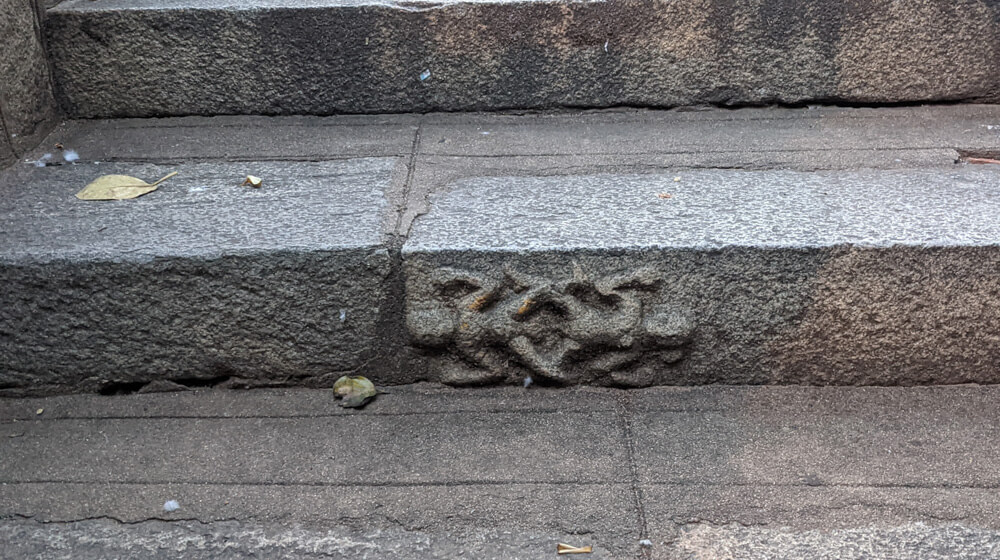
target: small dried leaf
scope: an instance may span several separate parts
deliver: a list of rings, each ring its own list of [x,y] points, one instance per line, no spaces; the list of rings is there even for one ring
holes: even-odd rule
[[[570,545],[562,543],[557,543],[557,554],[561,555],[566,554],[577,554],[592,553],[592,546],[577,547]]]
[[[76,194],[77,198],[83,200],[119,200],[132,199],[156,190],[159,184],[178,173],[173,172],[151,184],[135,177],[123,175],[106,175],[99,177],[90,183],[82,190]]]
[[[671,194],[667,193],[660,193],[656,196],[661,199],[669,199],[673,196]]]
[[[333,389],[336,398],[342,399],[341,406],[347,408],[361,408],[369,402],[376,396],[377,392],[372,382],[363,376],[343,376],[336,381]]]
[[[250,175],[247,175],[245,180],[241,185],[248,185],[254,188],[260,188],[262,185],[262,179],[258,177]]]

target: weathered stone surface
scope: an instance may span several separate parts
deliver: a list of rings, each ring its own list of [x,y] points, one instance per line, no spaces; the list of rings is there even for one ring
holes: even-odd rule
[[[5,287],[0,296],[0,387],[9,393],[77,387],[86,390],[125,390],[159,378],[196,384],[229,381],[238,384],[331,382],[338,372],[351,371],[375,359],[393,268],[383,237],[390,208],[386,199],[395,159],[362,159],[320,163],[223,163],[162,166],[143,164],[94,164],[24,169],[4,176],[0,191],[0,279]],[[180,174],[140,199],[115,202],[79,201],[73,195],[98,174],[122,173],[152,180],[175,170]],[[250,172],[265,178],[260,190],[237,186]]]
[[[626,391],[593,387],[456,389],[433,384],[392,387],[363,410],[340,410],[328,390],[270,389],[237,392],[210,389],[171,393],[108,396],[82,395],[0,400],[0,541],[11,558],[109,558],[224,558],[265,557],[382,558],[553,558],[557,542],[594,545],[594,558],[677,560],[696,558],[962,558],[993,558],[1000,526],[1000,441],[993,437],[1000,427],[1000,385],[932,387],[664,387]],[[166,500],[178,500],[181,509],[168,513],[161,509]]]
[[[2,122],[0,122],[0,168],[5,167],[15,161],[17,157],[10,142],[10,138]]]
[[[746,560],[774,560],[790,558],[807,558],[819,560],[858,560],[872,558],[919,558],[927,560],[968,559],[989,558],[995,556],[1000,548],[1000,532],[955,524],[939,527],[917,523],[888,528],[875,527],[831,531],[817,530],[799,532],[783,529],[735,526],[716,527],[706,524],[695,524],[681,532],[671,550],[653,556],[658,559],[713,560],[723,558]]]
[[[4,148],[0,146],[0,167],[11,162],[14,158],[35,147],[54,125],[56,110],[49,68],[42,42],[37,14],[33,0],[0,0],[0,116],[6,130],[5,141],[9,141],[14,152],[13,156],[4,154]]]
[[[67,0],[49,11],[45,26],[63,107],[73,116],[140,116],[226,113],[311,114],[558,107],[721,105],[822,102],[873,103],[1000,99],[1000,71],[990,62],[1000,56],[1000,8],[990,0],[927,0],[910,7],[886,0],[849,3],[740,0],[577,2],[558,1],[394,3],[312,0],[292,4],[263,0],[237,4],[219,0],[150,1],[110,0]]]
[[[826,173],[715,171],[687,171],[676,180],[670,175],[481,178],[456,181],[430,197],[430,213],[417,219],[403,249],[408,330],[429,374],[456,385],[516,380],[526,376],[550,383],[591,383],[623,385],[718,383],[917,384],[998,381],[1000,353],[1000,252],[995,248],[1000,240],[1000,176],[994,170],[965,168],[952,171],[866,171]]]

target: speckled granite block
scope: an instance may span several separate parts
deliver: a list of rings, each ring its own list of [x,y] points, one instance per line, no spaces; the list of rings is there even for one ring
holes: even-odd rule
[[[992,0],[924,0],[914,3],[874,0],[835,3],[827,0],[737,0],[495,1],[373,2],[353,0],[255,0],[235,3],[225,0],[66,0],[48,12],[46,29],[63,107],[73,116],[98,117],[203,114],[308,114],[493,110],[513,108],[716,105],[828,102],[877,104],[902,102],[1000,100],[1000,69],[991,62],[1000,58],[1000,7]]]
[[[391,211],[385,197],[395,160],[389,157],[318,163],[216,163],[164,166],[144,164],[94,164],[27,169],[5,175],[0,186],[0,365],[0,389],[8,393],[70,389],[99,390],[158,380],[215,382],[236,377],[243,384],[328,384],[339,375],[373,361],[380,350],[378,325],[383,319],[393,267],[384,238],[384,222]],[[124,201],[79,201],[73,194],[101,173],[123,173],[151,180],[175,170],[180,173],[143,198]],[[266,179],[261,189],[238,186],[249,169]]]
[[[0,53],[4,53],[0,58],[0,114],[3,120],[7,141],[12,149],[14,155],[6,155],[0,146],[0,166],[10,163],[14,158],[35,147],[54,125],[57,114],[46,55],[41,39],[37,13],[32,0],[0,0]]]
[[[449,383],[464,384],[519,381],[523,377],[556,384],[590,383],[620,385],[723,383],[908,384],[1000,382],[1000,175],[994,169],[856,171],[807,173],[786,171],[688,171],[675,175],[595,175],[568,177],[506,177],[461,179],[431,194],[428,214],[417,218],[403,252],[407,289],[407,328],[425,370]]]

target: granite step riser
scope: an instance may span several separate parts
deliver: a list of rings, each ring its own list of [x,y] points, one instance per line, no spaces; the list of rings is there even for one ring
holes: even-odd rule
[[[78,391],[134,391],[150,381],[201,384],[328,386],[343,373],[363,373],[386,385],[431,380],[457,385],[520,383],[527,377],[540,384],[625,386],[723,384],[902,385],[1000,382],[1000,247],[864,248],[845,245],[825,248],[686,250],[669,249],[512,252],[451,251],[403,253],[389,246],[342,252],[286,252],[215,259],[159,259],[145,263],[56,263],[0,266],[0,346],[4,363],[1,395]]]
[[[820,0],[800,1],[651,2],[632,0],[609,2],[550,2],[536,1],[384,5],[304,3],[290,6],[259,0],[236,7],[210,0],[165,5],[114,0],[68,0],[47,11],[45,31],[58,97],[70,117],[135,117],[232,114],[320,114],[492,110],[573,107],[800,104],[812,103],[881,104],[1000,100],[1000,70],[988,61],[1000,59],[1000,4],[983,0],[932,0],[905,7],[883,0],[841,3]]]

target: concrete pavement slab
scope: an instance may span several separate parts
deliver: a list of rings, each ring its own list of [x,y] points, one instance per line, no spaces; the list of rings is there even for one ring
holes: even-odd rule
[[[981,144],[995,146],[1000,139],[1000,110],[994,105],[906,107],[872,109],[818,106],[805,109],[751,108],[727,111],[652,111],[630,110],[586,111],[524,115],[445,113],[430,114],[423,119],[421,154],[448,156],[610,155],[694,154],[729,153],[735,157],[770,151],[902,151],[912,149],[962,148]]]
[[[240,559],[250,557],[290,557],[306,559],[361,559],[389,557],[408,560],[467,558],[506,560],[521,560],[551,558],[559,542],[592,542],[598,537],[533,528],[514,530],[508,529],[462,530],[457,527],[438,532],[410,531],[398,529],[292,528],[263,524],[224,522],[207,524],[184,522],[163,523],[159,521],[125,524],[110,520],[98,520],[60,524],[43,524],[30,520],[12,520],[0,523],[0,541],[5,543],[7,553],[15,557],[28,557],[44,560],[62,559],[89,560],[112,557],[124,560],[175,558],[179,555],[189,559]],[[603,540],[588,557],[596,559],[625,558],[633,556],[632,551],[602,535]]]
[[[561,413],[546,414],[520,412],[378,416],[361,414],[321,418],[171,419],[116,419],[25,421],[2,424],[0,471],[7,482],[63,481],[67,482],[156,483],[178,482],[231,484],[410,485],[452,483],[486,484],[547,483],[602,483],[619,479],[617,474],[627,470],[626,447],[617,412]]]
[[[971,558],[988,557],[1000,525],[999,483],[993,473],[997,452],[988,442],[998,420],[997,387],[840,388],[836,387],[712,387],[621,390],[451,389],[418,384],[381,397],[367,409],[347,415],[312,416],[329,400],[329,391],[226,392],[218,389],[109,397],[84,395],[5,401],[0,424],[0,533],[24,550],[56,555],[59,543],[88,539],[103,551],[156,538],[188,543],[183,523],[196,524],[208,550],[227,534],[235,552],[270,541],[249,539],[247,532],[284,533],[288,547],[318,543],[318,530],[344,536],[376,533],[357,542],[442,555],[461,549],[520,558],[552,557],[555,541],[593,544],[597,554],[613,558],[782,558],[805,551],[851,558],[942,557],[958,546]],[[231,404],[233,393],[262,408],[258,416]],[[28,404],[44,409],[28,420],[19,410]],[[161,510],[167,499],[180,502],[177,512]],[[515,400],[521,403],[509,411],[498,409]]]
[[[690,404],[667,410],[639,409],[632,420],[639,479],[647,483],[702,484],[726,483],[746,485],[862,486],[953,487],[1000,488],[1000,476],[989,466],[1000,460],[1000,449],[989,435],[999,429],[996,387],[952,388],[933,393],[933,404],[921,396],[931,396],[917,388],[908,392],[876,387],[826,391],[822,388],[804,388],[791,392],[774,392],[767,389],[738,391],[739,398],[721,399],[708,408],[687,408]],[[685,403],[669,393],[652,392],[642,398],[645,406]]]
[[[255,116],[233,117],[189,117],[162,119],[126,119],[64,122],[51,133],[44,144],[31,154],[36,159],[46,152],[53,152],[56,143],[77,151],[84,162],[101,161],[192,162],[210,160],[239,161],[315,161],[370,157],[396,157],[410,155],[420,116],[413,115],[368,116],[308,117],[263,117]]]
[[[0,421],[71,419],[132,418],[288,418],[357,415],[360,411],[338,407],[332,392],[300,388],[235,391],[191,390],[181,385],[180,392],[107,396],[82,394],[35,398],[0,399]],[[528,398],[523,388],[507,387],[483,388],[470,394],[462,389],[427,383],[385,387],[376,376],[374,380],[382,393],[362,410],[364,415],[401,416],[423,414],[490,413],[557,413],[614,412],[620,405],[618,391],[585,386],[563,389],[533,387]],[[37,408],[44,408],[44,415],[36,415]]]
[[[660,554],[655,554],[653,558],[701,560],[732,559],[759,559],[803,558],[836,560],[879,558],[918,558],[930,560],[994,558],[1000,551],[1000,532],[957,525],[932,527],[921,524],[909,524],[891,528],[871,528],[846,530],[793,532],[788,530],[751,528],[732,525],[724,527],[696,526],[683,532],[674,546]]]

